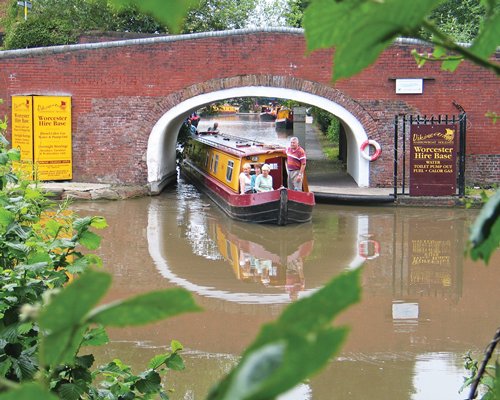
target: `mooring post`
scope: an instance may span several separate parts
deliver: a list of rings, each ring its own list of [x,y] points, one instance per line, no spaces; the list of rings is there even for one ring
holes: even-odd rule
[[[293,135],[297,137],[299,141],[301,147],[306,148],[306,137],[305,133],[306,131],[305,127],[306,115],[306,107],[293,107]]]

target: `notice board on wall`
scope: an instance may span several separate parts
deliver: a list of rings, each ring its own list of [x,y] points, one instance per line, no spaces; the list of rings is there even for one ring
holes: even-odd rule
[[[457,129],[456,125],[450,124],[439,124],[429,125],[411,125],[410,154],[410,195],[415,196],[435,196],[452,195],[456,194],[457,184],[457,161],[456,157],[457,139]]]
[[[72,147],[71,124],[71,97],[65,96],[12,96],[12,146],[19,149],[21,153],[21,169],[31,175],[31,178],[39,180],[72,180]]]

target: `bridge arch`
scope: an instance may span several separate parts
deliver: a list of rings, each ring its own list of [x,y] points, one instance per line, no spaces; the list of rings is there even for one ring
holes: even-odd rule
[[[203,92],[203,88],[215,86],[212,84],[201,84],[184,90],[182,94],[178,93],[172,94],[166,102],[172,104],[174,99],[182,99],[164,113],[152,128],[148,141],[147,156],[148,185],[152,194],[157,194],[168,184],[176,178],[176,146],[179,129],[188,115],[200,108],[214,102],[230,98],[243,97],[273,97],[293,100],[323,109],[338,117],[345,130],[347,141],[347,171],[360,187],[369,187],[369,172],[370,163],[361,156],[360,146],[368,137],[373,124],[367,113],[361,107],[338,90],[311,82],[298,82],[294,78],[291,87],[273,86],[272,82],[278,78],[280,85],[286,84],[287,80],[280,77],[272,77],[254,85],[240,85],[236,83],[234,87],[227,87],[228,80],[219,81],[213,91]],[[304,86],[309,88],[305,91]]]

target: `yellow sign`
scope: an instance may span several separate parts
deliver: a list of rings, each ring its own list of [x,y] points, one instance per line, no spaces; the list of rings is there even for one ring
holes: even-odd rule
[[[23,170],[27,175],[32,176],[33,150],[33,107],[32,96],[12,96],[12,117],[11,121],[12,131],[12,148],[20,150],[20,157],[21,163],[15,163],[13,168]]]
[[[71,125],[71,97],[43,96],[33,96],[34,160],[38,180],[67,180],[72,179],[72,148]]]

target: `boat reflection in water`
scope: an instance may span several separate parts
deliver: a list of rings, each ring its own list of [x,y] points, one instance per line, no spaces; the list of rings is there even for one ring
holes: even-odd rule
[[[297,299],[300,292],[305,290],[304,266],[304,260],[312,251],[314,242],[312,238],[312,230],[310,226],[299,235],[300,242],[294,243],[290,241],[288,237],[277,237],[263,228],[262,234],[246,230],[244,224],[223,224],[217,220],[212,220],[213,225],[210,230],[222,256],[231,266],[237,279],[244,282],[257,282],[266,287],[270,286],[281,289],[287,293],[292,301]],[[306,241],[309,232],[311,239]]]

